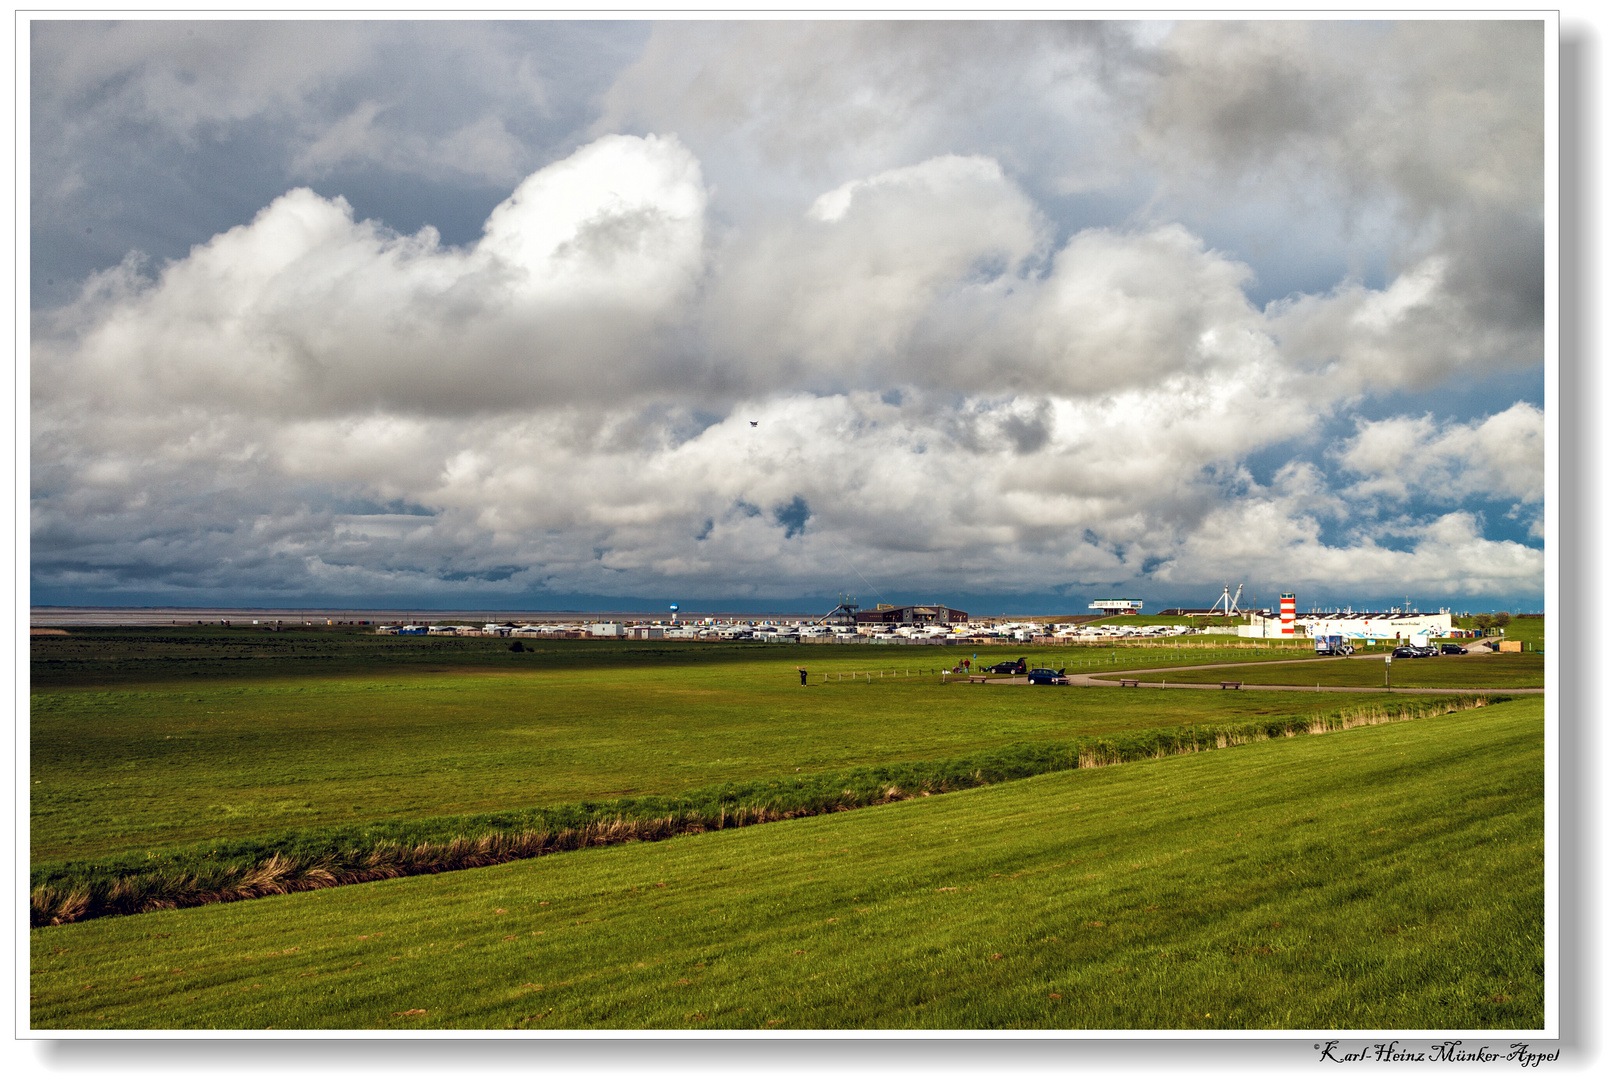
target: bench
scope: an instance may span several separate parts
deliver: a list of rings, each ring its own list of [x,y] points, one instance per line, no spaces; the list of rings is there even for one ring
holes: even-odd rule
[[[1229,689],[1236,690],[1241,689],[1242,683],[1239,681],[1231,681],[1233,682],[1222,681],[1219,687],[1223,690]]]
[[[970,684],[976,683],[980,684],[987,683],[989,676],[985,675],[970,675],[968,680]]]
[[[1134,688],[1139,686],[1139,680],[1135,679],[1122,679],[1118,681],[1121,688],[1128,687]]]

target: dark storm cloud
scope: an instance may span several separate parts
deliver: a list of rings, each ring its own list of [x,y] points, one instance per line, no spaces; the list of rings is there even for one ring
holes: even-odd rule
[[[1167,37],[1141,138],[1148,153],[1164,164],[1171,196],[1225,214],[1239,201],[1263,199],[1291,213],[1318,217],[1325,232],[1371,234],[1385,242],[1389,279],[1436,256],[1447,262],[1456,300],[1507,334],[1537,338],[1541,328],[1543,141],[1542,23],[1533,21],[1488,20],[1462,23],[1392,22],[1180,23]],[[1514,362],[1534,365],[1540,358],[1521,350]]]

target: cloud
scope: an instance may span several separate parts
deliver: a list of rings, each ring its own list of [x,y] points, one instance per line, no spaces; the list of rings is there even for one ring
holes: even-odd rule
[[[527,175],[572,153],[596,115],[596,99],[643,43],[645,23],[576,21],[198,21],[40,21],[29,24],[31,306],[41,311],[65,304],[89,276],[117,263],[132,248],[166,261],[244,221],[290,187],[309,186],[329,197],[341,195],[365,217],[409,233],[430,222],[456,245],[472,240],[490,208]],[[650,125],[626,129],[626,135],[666,129]]]
[[[626,384],[668,388],[687,379],[655,340],[701,276],[705,196],[698,162],[673,138],[612,136],[602,139],[530,177],[491,214],[481,240],[465,249],[443,247],[433,229],[401,237],[371,221],[355,221],[348,203],[299,188],[276,200],[255,217],[148,276],[134,258],[90,280],[80,300],[43,321],[35,371],[42,396],[164,408],[175,403],[212,403],[289,417],[372,409],[438,412],[520,407],[616,395]]]
[[[1480,375],[1535,367],[1543,358],[1540,323],[1504,327],[1498,320],[1477,318],[1473,299],[1459,291],[1452,263],[1435,255],[1395,278],[1386,289],[1370,289],[1360,283],[1345,282],[1326,295],[1297,296],[1268,305],[1268,322],[1281,347],[1301,366],[1312,368],[1334,383],[1333,393],[1350,396],[1368,389],[1427,389],[1459,374]]]
[[[1285,468],[1268,491],[1230,464],[1256,449],[1305,432],[1327,406],[1270,334],[1276,320],[1243,297],[1246,267],[1203,247],[1185,228],[1081,231],[1044,259],[1050,227],[992,161],[938,158],[839,186],[771,234],[714,245],[705,234],[705,192],[698,162],[674,138],[606,136],[528,178],[491,214],[481,241],[460,250],[356,221],[345,204],[300,190],[149,277],[133,262],[97,279],[36,351],[36,543],[52,553],[43,571],[59,582],[154,579],[199,590],[226,580],[317,590],[568,588],[607,594],[676,589],[797,596],[856,572],[899,592],[947,577],[986,590],[1031,590],[1056,582],[1188,581],[1245,562],[1307,575],[1330,565],[1343,583],[1423,579],[1369,536],[1332,550],[1320,542],[1318,516],[1344,513],[1309,465]],[[1525,411],[1438,433],[1429,421],[1367,424],[1341,461],[1363,473],[1477,458],[1520,487],[1531,482],[1531,463],[1490,447],[1525,444]],[[705,342],[724,385],[694,393],[681,339]],[[1523,568],[1474,538],[1435,534],[1424,552],[1454,541],[1511,571]],[[1396,289],[1361,301],[1393,323],[1416,302]],[[1387,444],[1406,448],[1387,463],[1371,455]],[[1475,482],[1452,470],[1458,494]],[[146,537],[131,552],[115,536]]]
[[[850,182],[817,197],[800,217],[730,239],[720,250],[711,295],[705,311],[707,335],[735,361],[736,376],[759,388],[802,380],[831,388],[870,384],[873,378],[944,382],[965,373],[950,363],[950,351],[919,346],[916,339],[923,325],[972,293],[1020,282],[1020,266],[1040,249],[1046,226],[1031,201],[989,159],[946,156]]]
[[[295,152],[289,167],[295,175],[325,179],[337,171],[370,167],[432,175],[461,174],[483,180],[506,180],[520,175],[530,154],[525,144],[501,118],[487,114],[450,131],[428,134],[400,131],[389,126],[384,103],[368,99],[326,128]]]
[[[275,115],[299,135],[281,147],[294,172],[335,176],[354,169],[510,177],[464,244],[390,228],[341,197],[290,184],[174,259],[129,257],[92,275],[76,300],[36,315],[32,356],[35,579],[49,589],[279,595],[653,595],[798,597],[874,583],[889,597],[951,589],[985,594],[1270,579],[1379,595],[1391,589],[1519,596],[1541,588],[1543,415],[1533,404],[1497,402],[1459,420],[1360,417],[1367,399],[1541,364],[1539,182],[1522,30],[1439,29],[1428,53],[1421,33],[1362,25],[663,24],[638,60],[619,70],[590,139],[539,151],[516,107],[428,109],[395,83],[359,79],[386,33],[353,60],[314,58],[283,93],[243,79],[241,105],[197,99],[149,41],[86,30],[123,82],[78,67],[53,29],[49,103],[88,102],[194,141]],[[1280,217],[1281,239],[1331,247],[1347,262],[1322,283],[1258,301],[1256,261],[1199,226],[1227,210]],[[501,47],[490,64],[514,86],[496,98],[554,110],[559,68]],[[398,39],[446,64],[497,31],[457,29],[441,55],[414,29]],[[1347,265],[1358,244],[1395,234],[1383,276]],[[1513,68],[1499,81],[1433,66],[1432,57]],[[1277,466],[1264,484],[1240,463],[1262,458]],[[297,34],[253,46],[296,52]]]
[[[883,402],[873,394],[793,395],[748,403],[695,437],[677,441],[668,422],[661,444],[580,441],[566,414],[281,425],[252,416],[223,417],[203,433],[184,420],[145,433],[118,431],[102,446],[50,441],[38,456],[55,462],[56,474],[36,476],[35,539],[40,577],[54,584],[103,581],[132,588],[157,580],[180,591],[230,587],[298,592],[520,595],[538,593],[792,597],[856,588],[863,578],[888,597],[951,587],[985,593],[1123,584],[1150,571],[1164,589],[1195,585],[1229,570],[1234,578],[1332,583],[1336,589],[1535,589],[1541,555],[1512,542],[1480,540],[1476,531],[1434,530],[1409,551],[1390,550],[1371,531],[1331,546],[1320,537],[1321,492],[1287,481],[1268,489],[1179,452],[1190,419],[1164,412],[1165,429],[1143,433],[1132,401],[1113,411],[1058,401],[967,401],[960,410]],[[1051,409],[1051,440],[1036,457],[1022,454],[1005,421]],[[598,432],[637,418],[615,415]]]
[[[622,71],[606,95],[598,132],[643,127],[680,130],[719,177],[763,181],[767,189],[733,193],[728,200],[741,207],[781,198],[796,200],[807,192],[947,153],[986,153],[1021,174],[1058,172],[1058,185],[1071,192],[1118,178],[1121,169],[1108,163],[1108,152],[1120,139],[1120,118],[1108,88],[1129,81],[1138,63],[1132,26],[1098,22],[960,21],[758,21],[726,23],[657,23],[643,53]]]
[[[218,401],[291,415],[364,409],[452,412],[667,400],[725,408],[745,396],[803,384],[833,392],[901,384],[935,391],[1099,396],[1147,386],[1234,406],[1234,394],[1258,405],[1291,377],[1268,320],[1242,293],[1248,268],[1207,249],[1182,227],[1081,231],[1045,261],[1050,228],[1030,200],[988,159],[944,157],[848,183],[815,199],[801,216],[746,235],[712,236],[706,229],[707,195],[698,161],[674,137],[605,136],[529,177],[491,213],[480,240],[465,248],[445,247],[431,228],[406,237],[355,217],[347,203],[298,188],[254,217],[154,272],[135,258],[92,279],[79,301],[42,320],[40,377],[45,394],[159,402]]]
[[[88,140],[115,138],[119,129],[138,128],[147,142],[170,143],[189,149],[249,126],[290,171],[286,174],[312,180],[340,167],[381,166],[402,173],[512,183],[539,164],[552,139],[533,147],[536,122],[554,121],[578,108],[569,98],[590,82],[572,54],[588,41],[600,50],[609,43],[589,25],[455,22],[131,21],[116,22],[50,21],[32,23],[32,98],[36,119],[51,122],[52,140],[41,147],[53,157],[65,151],[86,152]]]
[[[1544,164],[1542,24],[1538,21],[1484,20],[1465,22],[1183,22],[1175,24],[1153,56],[1159,76],[1152,81],[1137,144],[1162,178],[1161,205],[1189,221],[1215,220],[1255,204],[1294,220],[1289,241],[1316,246],[1326,234],[1355,249],[1354,234],[1376,237],[1384,250],[1365,249],[1347,261],[1353,286],[1369,256],[1387,264],[1387,277],[1443,280],[1445,294],[1435,293],[1438,321],[1468,326],[1467,344],[1495,352],[1493,363],[1529,366],[1540,362],[1538,346],[1542,315],[1541,247]]]
[[[1187,183],[1247,172],[1257,187],[1287,192],[1329,183],[1343,196],[1370,200],[1398,194],[1414,222],[1434,211],[1489,205],[1539,206],[1542,192],[1542,22],[1482,19],[1462,22],[1184,21],[1173,24],[1151,56],[1156,73],[1140,133],[1142,147]]]
[[[184,139],[193,139],[207,126],[293,108],[321,88],[371,63],[380,40],[359,22],[213,21],[178,23],[133,20],[118,22],[43,21],[31,24],[34,108],[116,114],[124,121],[160,125]]]
[[[1340,466],[1361,478],[1349,491],[1357,497],[1385,497],[1402,502],[1417,498],[1454,501],[1476,497],[1538,504],[1544,500],[1545,416],[1541,409],[1520,401],[1502,412],[1470,422],[1438,425],[1430,415],[1361,422],[1354,437],[1346,441],[1334,452]]]

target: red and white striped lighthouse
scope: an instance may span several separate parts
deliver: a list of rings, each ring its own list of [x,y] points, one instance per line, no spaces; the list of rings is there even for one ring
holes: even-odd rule
[[[1280,612],[1280,637],[1294,637],[1295,611],[1295,597],[1293,593],[1287,593],[1280,596],[1279,608]]]

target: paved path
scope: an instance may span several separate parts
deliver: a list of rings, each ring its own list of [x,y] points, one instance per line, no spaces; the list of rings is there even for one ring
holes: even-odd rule
[[[1528,695],[1545,694],[1545,688],[1465,688],[1443,687],[1371,687],[1307,685],[1261,684],[1244,681],[1241,690],[1353,693],[1448,694],[1481,694]],[[1160,688],[1145,683],[1136,689],[1200,689],[1217,690],[1222,688],[1220,683],[1162,683]],[[1118,683],[1087,678],[1079,682],[1071,682],[1071,685],[1112,686],[1118,688]]]
[[[1120,678],[1136,678],[1148,685],[1151,675],[1184,671],[1216,669],[1226,670],[1261,664],[1311,664],[1381,659],[1384,653],[1350,657],[1312,657],[1257,661],[1226,662],[1137,669],[1114,670],[1096,675],[1069,674],[1070,685],[1118,688]],[[1245,690],[1364,693],[1433,694],[1437,693],[1526,695],[1545,694],[1545,687],[1526,688],[1382,687],[1261,684],[1244,681],[1241,688]],[[1183,683],[1169,684],[1165,681],[1162,688],[1220,690],[1221,683]],[[1029,685],[1025,677],[986,680],[987,684],[1006,685]],[[1136,689],[1154,688],[1145,684]]]

